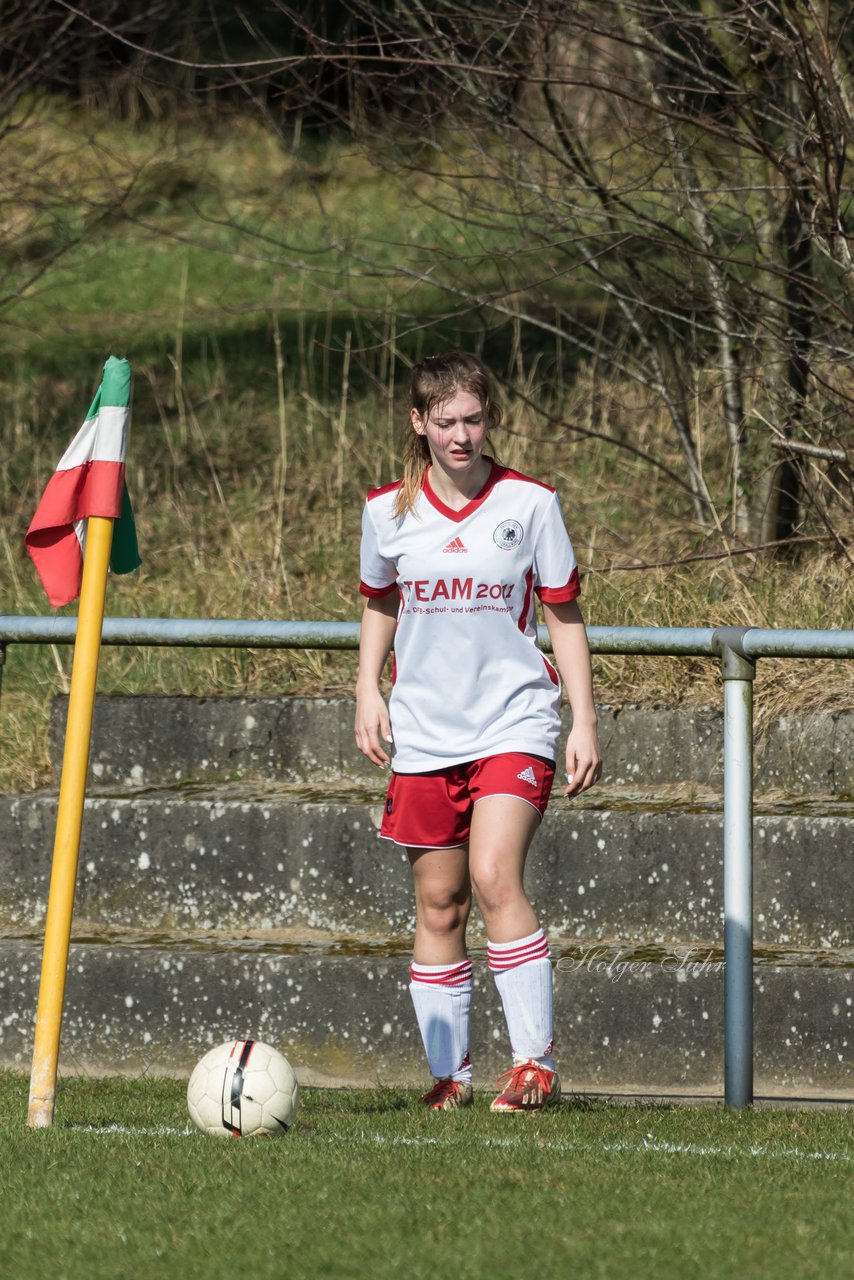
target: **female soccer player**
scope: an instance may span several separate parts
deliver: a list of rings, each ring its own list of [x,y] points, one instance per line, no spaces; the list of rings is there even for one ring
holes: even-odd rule
[[[474,893],[488,934],[488,959],[504,1008],[514,1061],[491,1108],[500,1112],[533,1111],[559,1102],[560,1084],[552,1056],[552,973],[547,940],[522,885],[527,850],[545,811],[554,775],[561,689],[558,674],[536,645],[536,596],[540,601],[574,719],[566,750],[566,796],[577,795],[597,781],[601,770],[587,633],[576,600],[580,587],[575,559],[554,489],[496,463],[483,449],[501,417],[483,364],[468,354],[457,352],[425,359],[413,369],[403,480],[369,492],[363,514],[360,589],[367,598],[362,621],[355,725],[357,746],[377,766],[393,766],[380,835],[406,847],[415,883],[416,927],[410,989],[434,1084],[421,1102],[441,1112],[470,1104],[472,1095],[469,1035],[473,967],[466,951],[466,927]],[[379,685],[391,647],[394,651],[393,689],[387,710]]]

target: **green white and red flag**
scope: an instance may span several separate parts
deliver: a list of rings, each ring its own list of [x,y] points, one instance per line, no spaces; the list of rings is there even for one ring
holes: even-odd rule
[[[114,522],[110,567],[114,573],[129,573],[140,565],[140,560],[132,511],[125,481],[125,461],[130,419],[131,366],[128,360],[110,356],[103,369],[103,379],[84,422],[67,449],[47,485],[26,535],[26,545],[52,606],[61,607],[74,601],[80,593],[88,516],[112,518]]]

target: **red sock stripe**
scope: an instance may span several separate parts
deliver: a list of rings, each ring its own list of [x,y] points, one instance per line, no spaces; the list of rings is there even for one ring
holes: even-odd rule
[[[426,970],[412,963],[410,967],[410,974],[412,981],[430,985],[455,986],[462,985],[471,980],[472,976],[472,962],[468,960],[457,965],[443,969],[433,968]]]
[[[493,944],[488,945],[488,965],[491,970],[498,971],[509,969],[534,960],[548,959],[550,955],[549,943],[544,933],[542,933],[531,942],[521,946],[503,946],[497,947]]]

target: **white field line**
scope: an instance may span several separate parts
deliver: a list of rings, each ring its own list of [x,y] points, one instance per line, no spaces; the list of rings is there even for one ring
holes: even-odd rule
[[[687,1143],[681,1144],[646,1137],[637,1142],[620,1142],[595,1145],[558,1142],[546,1144],[548,1149],[583,1152],[652,1152],[658,1154],[671,1154],[727,1158],[747,1155],[752,1158],[777,1158],[851,1162],[852,1156],[844,1152],[806,1150],[790,1147],[775,1148],[758,1146],[754,1144],[747,1147],[729,1146],[711,1146]],[[512,1144],[512,1139],[487,1139],[485,1145],[500,1146]]]
[[[537,1149],[566,1153],[646,1153],[717,1158],[734,1158],[745,1156],[755,1159],[777,1159],[851,1162],[854,1157],[845,1152],[805,1150],[793,1147],[735,1146],[719,1146],[688,1143],[683,1144],[655,1139],[648,1135],[635,1142],[624,1141],[596,1144],[560,1140],[537,1143]],[[75,1131],[107,1135],[200,1137],[198,1131],[188,1126],[183,1128],[165,1126],[133,1127],[115,1124],[103,1126],[72,1126]],[[405,1146],[449,1146],[447,1139],[418,1136],[413,1137],[362,1133],[348,1136],[345,1141],[349,1145],[358,1142],[374,1145]],[[518,1138],[483,1138],[483,1146],[515,1149],[531,1145]],[[333,1135],[324,1140],[332,1145],[338,1141]]]
[[[104,1135],[157,1136],[195,1136],[198,1131],[189,1125],[183,1127],[155,1126],[126,1126],[118,1124],[102,1125],[81,1125],[75,1124],[68,1127],[73,1131]]]

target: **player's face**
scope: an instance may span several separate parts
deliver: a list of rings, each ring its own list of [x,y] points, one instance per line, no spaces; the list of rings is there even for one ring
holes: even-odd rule
[[[446,400],[433,407],[424,419],[413,409],[411,413],[413,428],[417,433],[426,437],[433,462],[450,474],[468,472],[479,464],[487,432],[486,416],[479,399],[470,392],[459,390]]]

